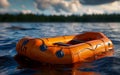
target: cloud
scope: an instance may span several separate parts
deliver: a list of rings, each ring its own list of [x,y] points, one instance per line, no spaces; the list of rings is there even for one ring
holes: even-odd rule
[[[0,0],[0,13],[4,14],[5,13],[21,13],[25,14],[32,13],[42,13],[55,15],[59,15],[63,14],[65,15],[78,14],[82,15],[83,14],[97,14],[112,13],[117,13],[119,12],[120,14],[120,9],[119,11],[120,5],[120,0],[32,0],[34,1],[33,3],[35,8],[34,9],[35,11],[27,9],[28,8],[24,5],[25,4],[21,5],[21,8],[23,9],[19,10],[12,8],[14,9],[3,9],[9,6],[11,4],[7,1],[9,0]],[[11,5],[12,7],[12,4]]]
[[[87,8],[84,13],[86,12],[86,14],[104,14],[104,11],[98,9],[88,8]]]
[[[30,10],[23,10],[11,9],[12,10],[8,9],[0,9],[0,14],[7,14],[5,13],[14,14],[20,14],[18,13],[27,14],[32,14],[30,13],[35,14]]]
[[[33,12],[30,10],[22,10],[21,13],[26,14],[31,14]]]
[[[57,12],[65,11],[66,12],[77,12],[79,8],[81,5],[80,6],[79,0],[71,0],[73,1],[65,0],[35,0],[36,6],[39,10],[55,10]]]
[[[120,11],[119,8],[120,10],[120,2],[113,2],[113,3],[106,5],[102,5],[101,8],[105,10],[114,11]]]
[[[0,14],[4,14],[8,13],[12,14],[13,13],[19,13],[19,11],[15,9],[10,10],[6,9],[2,9],[4,8],[0,9]]]
[[[8,1],[9,0],[0,0],[0,8],[5,8],[9,6],[10,5]]]
[[[108,12],[106,13],[111,12],[109,13],[117,12],[119,11],[120,13],[119,9],[117,8],[120,8],[120,2],[119,2],[120,0],[34,0],[35,2],[35,7],[41,11],[50,11],[51,15],[52,14],[54,13],[51,13],[51,11],[58,15],[59,14],[65,14],[66,16],[67,12],[69,14],[77,14],[75,13],[80,14],[94,14],[92,13],[97,14],[102,14]]]
[[[79,0],[81,4],[86,5],[97,5],[110,3],[117,1],[120,1],[118,0]]]

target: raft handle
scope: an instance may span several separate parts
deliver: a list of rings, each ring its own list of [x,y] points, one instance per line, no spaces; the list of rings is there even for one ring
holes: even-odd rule
[[[64,51],[63,53],[62,49],[61,49],[56,52],[56,56],[59,58],[62,58],[64,55]]]
[[[46,51],[47,49],[47,47],[42,39],[39,39],[42,41],[42,45],[39,47],[41,51]]]

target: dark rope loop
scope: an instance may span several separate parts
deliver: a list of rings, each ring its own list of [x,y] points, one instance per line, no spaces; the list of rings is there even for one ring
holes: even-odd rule
[[[41,51],[46,51],[47,50],[47,46],[46,46],[44,41],[43,40],[39,38],[42,42],[42,45],[39,47]]]
[[[56,52],[56,56],[59,58],[62,58],[64,55],[64,51],[63,53],[62,48]]]

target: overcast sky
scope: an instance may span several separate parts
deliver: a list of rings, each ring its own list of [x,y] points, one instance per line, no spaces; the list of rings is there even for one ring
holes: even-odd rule
[[[120,13],[120,0],[0,0],[0,12],[1,14],[6,13],[14,13],[12,14],[18,13],[29,14],[27,13],[42,14],[40,13],[48,15],[51,14],[51,15],[55,14],[57,15],[62,14],[67,15],[76,14],[80,15],[85,14],[102,14],[106,13],[104,14],[116,13]]]

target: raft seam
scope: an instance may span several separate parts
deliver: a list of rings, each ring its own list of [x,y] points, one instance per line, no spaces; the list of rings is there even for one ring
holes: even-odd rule
[[[103,39],[99,39],[103,42],[104,46],[106,52],[107,50],[107,49],[105,45],[105,41]]]

